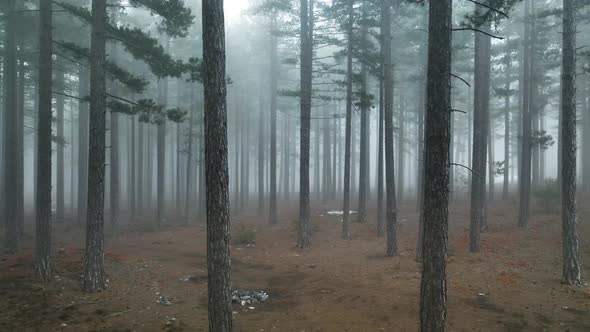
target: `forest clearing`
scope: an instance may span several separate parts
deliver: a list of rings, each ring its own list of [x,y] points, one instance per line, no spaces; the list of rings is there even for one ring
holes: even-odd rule
[[[328,216],[331,205],[322,205],[312,211],[317,224],[311,249],[302,251],[295,248],[293,238],[295,232],[296,208],[284,209],[279,224],[270,228],[251,210],[234,215],[234,229],[244,224],[247,230],[256,230],[254,246],[233,244],[232,249],[232,283],[237,288],[266,290],[270,298],[266,303],[243,306],[233,303],[234,330],[239,331],[416,331],[417,324],[420,271],[415,255],[417,227],[415,206],[403,205],[400,214],[403,221],[400,227],[400,255],[391,259],[383,255],[384,239],[376,237],[375,224],[352,223],[353,240],[340,240],[339,233],[341,216]],[[1,258],[0,269],[8,272],[0,278],[0,327],[2,331],[199,331],[207,329],[207,305],[205,239],[205,225],[197,219],[194,226],[173,225],[155,233],[130,226],[118,239],[107,239],[106,268],[114,277],[109,283],[109,292],[85,294],[78,291],[84,242],[78,241],[80,228],[58,226],[56,247],[63,249],[56,257],[56,279],[46,286],[35,283],[30,276],[31,242],[27,241],[20,256]],[[590,327],[590,292],[586,289],[559,286],[560,241],[552,235],[561,227],[557,213],[545,214],[542,208],[533,209],[531,229],[521,229],[514,224],[516,204],[499,202],[490,206],[490,228],[482,237],[482,252],[476,256],[468,252],[468,213],[456,203],[451,207],[449,251],[449,330],[454,331],[588,331]],[[158,292],[170,298],[171,306],[157,304]],[[580,224],[580,238],[589,238],[589,224]],[[585,245],[580,257],[590,259],[590,247]],[[580,215],[590,217],[590,209],[585,207],[580,210]],[[590,273],[586,264],[582,273]]]

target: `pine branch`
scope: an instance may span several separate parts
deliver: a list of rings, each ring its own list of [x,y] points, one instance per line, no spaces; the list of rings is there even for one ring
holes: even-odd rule
[[[463,28],[453,28],[452,31],[473,31],[481,33],[496,39],[502,40],[506,38],[502,37],[489,33],[477,28],[469,27],[465,27]]]
[[[503,16],[507,18],[509,18],[509,16],[507,14],[500,10],[491,6],[477,1],[471,0],[465,0],[467,1],[475,4],[486,8]]]

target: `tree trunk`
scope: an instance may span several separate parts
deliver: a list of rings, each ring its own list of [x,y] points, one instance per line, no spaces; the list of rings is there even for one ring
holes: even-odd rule
[[[56,214],[55,218],[57,223],[63,223],[65,215],[64,211],[65,207],[64,200],[64,146],[65,142],[64,129],[64,105],[65,103],[63,95],[56,95],[56,135],[59,140],[55,143],[56,155]],[[55,73],[56,83],[56,87],[58,91],[65,92],[65,74],[63,70],[59,70]]]
[[[17,212],[16,217],[16,222],[20,236],[24,235],[24,117],[25,109],[24,105],[25,97],[25,84],[26,80],[25,75],[24,54],[23,50],[24,46],[22,42],[20,44],[19,77],[19,81],[17,97],[17,157],[16,161],[17,165],[17,184],[13,193],[16,197],[16,208]]]
[[[563,0],[563,32],[562,75],[561,86],[563,99],[561,123],[562,129],[562,205],[562,232],[563,260],[562,283],[568,285],[582,285],[581,270],[579,262],[578,241],[576,227],[577,218],[576,213],[576,107],[576,37],[575,0]]]
[[[367,165],[369,132],[367,124],[369,120],[370,102],[367,89],[368,69],[364,62],[361,63],[360,112],[360,141],[359,179],[358,211],[358,222],[363,224],[366,220],[367,206],[367,185],[368,169]],[[367,42],[368,29],[365,23],[362,24],[362,35],[363,43]],[[363,5],[362,16],[365,17],[366,13],[365,5]]]
[[[445,331],[447,314],[446,305],[446,292],[447,288],[446,275],[448,236],[448,198],[450,127],[451,83],[452,0],[430,1],[430,8],[427,95],[425,139],[425,155],[424,202],[423,212],[424,216],[423,261],[420,302],[420,331]]]
[[[531,171],[531,119],[530,114],[531,76],[531,63],[530,28],[530,0],[525,0],[525,24],[523,68],[524,72],[522,91],[522,118],[523,122],[522,127],[522,142],[520,168],[521,166],[519,181],[520,199],[518,225],[523,228],[528,224],[530,205]]]
[[[257,186],[258,196],[258,216],[261,217],[264,211],[264,194],[265,190],[264,190],[265,150],[265,131],[264,105],[263,90],[264,89],[260,88],[259,104],[258,127],[258,161],[257,178],[258,182]]]
[[[276,89],[277,85],[277,39],[275,30],[276,20],[275,14],[271,19],[271,39],[270,72],[270,153],[269,157],[270,161],[269,170],[269,224],[273,225],[277,223],[277,176],[276,172],[277,168],[277,93]]]
[[[400,107],[399,112],[399,125],[398,148],[398,184],[397,191],[398,193],[397,198],[399,202],[403,201],[405,186],[405,176],[404,172],[405,164],[405,114],[405,101],[400,94],[400,99],[399,103]]]
[[[161,226],[165,212],[165,166],[166,144],[165,140],[166,134],[166,121],[165,116],[162,115],[157,123],[157,185],[156,183],[157,199],[156,223],[158,230]],[[158,104],[166,109],[168,101],[167,102],[168,92],[168,78],[160,78],[158,81]],[[166,35],[164,38],[165,49],[168,51],[170,43],[169,39]]]
[[[128,157],[128,161],[130,166],[130,175],[129,173],[130,181],[130,188],[128,188],[130,216],[130,221],[134,223],[136,212],[137,202],[136,187],[137,189],[136,162],[136,135],[137,119],[134,115],[130,117],[131,125],[130,136],[131,134],[130,147],[130,152]]]
[[[223,5],[223,1],[209,0],[202,0],[203,55],[205,72],[204,81],[205,111],[205,143],[207,222],[207,256],[208,278],[208,308],[209,332],[230,332],[232,328],[230,241],[229,196],[227,137],[226,75],[225,64],[225,39]]]
[[[297,235],[297,248],[304,248],[309,245],[310,201],[310,190],[309,172],[311,105],[312,83],[313,43],[313,25],[314,20],[313,16],[314,0],[301,0],[301,33],[300,37],[301,49],[300,81],[301,88],[300,111],[301,122],[300,127],[300,174],[299,221]]]
[[[320,171],[320,122],[316,120],[314,123],[314,178],[314,190],[316,198],[319,200],[322,196],[321,194],[322,190]],[[325,183],[325,178],[324,181]]]
[[[89,157],[88,153],[89,145],[89,104],[85,101],[80,101],[78,104],[78,122],[78,184],[77,197],[78,205],[77,209],[78,219],[78,223],[82,225],[86,224],[88,193],[88,161]],[[78,71],[79,82],[78,93],[81,98],[87,97],[89,94],[89,72],[87,68],[80,66]]]
[[[383,237],[384,213],[384,166],[383,168],[384,160],[384,107],[384,73],[385,71],[383,63],[381,65],[381,75],[380,79],[379,102],[378,129],[378,151],[377,155],[378,157],[377,164],[378,162],[377,171],[377,237]],[[381,44],[383,48],[385,44],[383,34],[381,37]],[[383,62],[383,56],[381,60]]]
[[[3,121],[4,129],[4,154],[3,159],[5,160],[4,171],[4,199],[5,203],[4,210],[5,232],[5,248],[7,253],[16,253],[19,249],[19,240],[17,199],[14,190],[17,186],[18,165],[17,163],[18,145],[17,93],[16,89],[17,85],[16,29],[18,22],[18,13],[14,13],[16,0],[8,0],[6,7],[8,13],[6,23],[4,48],[5,52],[4,59],[4,85],[5,89],[4,102],[4,117]]]
[[[397,249],[397,210],[396,201],[395,178],[394,143],[393,112],[393,72],[391,38],[391,4],[384,0],[381,5],[381,26],[384,42],[384,46],[382,52],[384,72],[384,125],[385,131],[384,144],[385,148],[386,204],[386,221],[387,237],[386,256],[395,256],[398,254]]]
[[[104,201],[105,167],[106,107],[106,81],[105,77],[106,53],[106,25],[107,21],[106,6],[106,0],[92,0],[92,24],[90,70],[90,124],[89,147],[88,176],[87,224],[86,235],[86,247],[84,263],[83,289],[88,292],[97,292],[106,288],[107,279],[104,270]]]
[[[323,121],[323,178],[324,182],[323,197],[323,203],[327,202],[331,198],[332,178],[332,174],[331,141],[331,134],[330,121],[329,114],[325,114],[325,118]]]
[[[191,219],[191,210],[192,198],[191,191],[193,160],[193,152],[194,120],[194,114],[197,108],[193,102],[193,96],[197,93],[193,89],[189,89],[189,93],[191,94],[191,103],[189,107],[188,139],[187,146],[186,171],[186,182],[184,202],[185,203],[184,210],[184,216],[186,224],[189,224]],[[193,84],[188,85],[193,87]]]
[[[51,153],[51,144],[52,98],[51,94],[52,86],[52,28],[51,0],[40,0],[40,26],[39,43],[40,49],[38,67],[38,89],[39,93],[38,106],[38,143],[36,171],[37,175],[36,190],[36,226],[35,249],[35,277],[42,282],[48,282],[51,278],[52,273],[51,260],[51,181],[52,174]]]
[[[469,247],[471,252],[478,252],[480,247],[480,235],[483,225],[485,225],[485,213],[486,169],[487,147],[489,131],[489,95],[490,73],[490,58],[491,38],[483,33],[475,32],[475,39],[474,105],[472,169],[474,173],[472,177],[471,188],[470,242]],[[486,31],[490,30],[491,24],[488,20],[482,28]]]
[[[351,180],[351,152],[352,148],[351,144],[352,138],[352,105],[353,83],[353,61],[352,57],[353,53],[353,38],[354,16],[354,0],[348,0],[347,17],[348,15],[347,30],[347,66],[346,83],[347,87],[346,94],[346,112],[345,135],[344,171],[343,188],[343,220],[342,237],[345,239],[350,239],[349,223]]]
[[[506,51],[504,61],[505,69],[505,84],[504,91],[505,89],[504,104],[504,158],[503,189],[503,194],[502,196],[503,200],[508,200],[509,192],[509,185],[510,165],[511,167],[510,158],[510,129],[511,131],[510,122],[510,80],[511,62],[509,50],[508,41],[506,41]]]

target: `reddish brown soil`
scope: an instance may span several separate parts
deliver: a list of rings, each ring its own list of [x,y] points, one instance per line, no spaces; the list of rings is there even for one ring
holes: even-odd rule
[[[374,223],[353,224],[353,240],[340,240],[340,218],[323,215],[328,206],[316,209],[313,215],[316,224],[311,249],[295,250],[295,210],[283,211],[280,225],[270,228],[253,211],[239,214],[233,218],[234,225],[243,224],[257,232],[255,247],[233,245],[232,250],[233,287],[268,290],[270,300],[251,309],[234,305],[234,331],[416,331],[419,305],[420,267],[414,259],[417,228],[417,216],[412,206],[403,206],[399,231],[399,257],[384,258],[385,240],[376,237]],[[99,294],[82,294],[79,285],[83,238],[79,230],[57,227],[55,247],[65,249],[56,254],[56,278],[48,285],[35,284],[31,278],[32,256],[32,240],[27,240],[20,256],[0,256],[0,331],[206,331],[207,322],[205,228],[199,224],[189,227],[173,227],[154,233],[129,232],[107,242],[106,266],[110,279],[109,289]],[[452,208],[448,276],[449,331],[590,331],[590,292],[588,287],[574,288],[560,285],[561,260],[560,221],[558,214],[535,211],[529,228],[520,229],[515,226],[516,204],[491,205],[488,232],[482,235],[482,253],[468,254],[467,209]],[[581,254],[584,276],[590,281],[590,210],[581,201],[580,222]],[[158,305],[156,292],[165,295],[173,301],[171,306]],[[179,279],[189,275],[197,277],[187,282]]]

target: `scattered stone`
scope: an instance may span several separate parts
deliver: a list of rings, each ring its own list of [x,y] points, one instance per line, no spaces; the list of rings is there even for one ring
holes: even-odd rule
[[[245,290],[237,289],[232,292],[232,302],[239,304],[243,306],[247,305],[264,303],[268,300],[269,296],[265,291],[259,290]]]
[[[172,303],[169,298],[164,295],[159,295],[159,297],[157,301],[155,302],[162,305],[166,305],[167,306],[172,305]],[[159,294],[158,292],[157,295]]]

